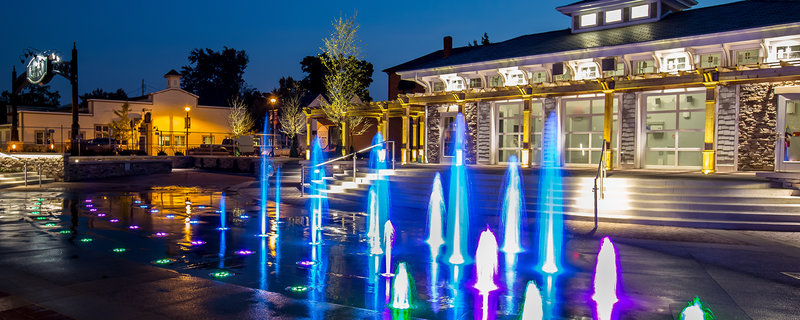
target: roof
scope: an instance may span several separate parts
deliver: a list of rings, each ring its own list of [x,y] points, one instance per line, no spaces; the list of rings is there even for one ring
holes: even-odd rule
[[[453,48],[451,55],[445,58],[440,50],[384,70],[386,72],[408,71],[489,61],[511,58],[569,51],[670,39],[731,31],[800,22],[800,0],[751,0],[682,11],[670,14],[658,21],[614,28],[573,34],[570,29],[566,29],[522,36],[501,42],[481,46]]]
[[[175,70],[176,69],[171,69],[169,72],[164,75],[164,77],[171,76],[180,76],[182,75]]]

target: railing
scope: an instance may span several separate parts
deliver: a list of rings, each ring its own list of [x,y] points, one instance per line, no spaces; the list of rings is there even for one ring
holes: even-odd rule
[[[391,145],[391,155],[392,169],[395,169],[395,159],[394,148],[395,146],[394,141],[385,141],[365,148],[342,156],[334,159],[328,160],[319,164],[309,167],[310,168],[314,168],[322,166],[338,161],[344,160],[352,156],[353,162],[353,178],[355,183],[356,174],[357,172],[356,155],[365,151],[367,151],[382,145]],[[300,188],[301,193],[301,197],[304,197],[305,185],[305,179],[306,169],[305,165],[301,165],[301,170],[300,174],[301,178]]]
[[[0,157],[5,158],[9,158],[21,161],[23,162],[23,174],[24,186],[28,186],[28,162],[23,160],[23,159],[12,155],[0,152]],[[42,185],[42,176],[43,172],[41,163],[36,164],[37,168],[38,182],[40,188]]]
[[[596,175],[594,179],[594,185],[593,189],[594,199],[594,226],[591,232],[592,233],[596,231],[598,227],[598,206],[597,202],[598,196],[598,191],[600,199],[604,199],[604,190],[605,192],[604,182],[607,173],[607,169],[606,163],[607,159],[605,157],[607,146],[604,142],[601,151],[601,155]],[[599,188],[598,185],[598,179],[599,181]]]

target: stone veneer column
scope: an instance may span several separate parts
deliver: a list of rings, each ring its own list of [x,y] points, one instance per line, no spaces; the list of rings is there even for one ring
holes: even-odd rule
[[[440,125],[441,119],[439,111],[439,105],[427,105],[427,112],[426,123],[428,130],[426,141],[427,159],[429,163],[440,163],[440,143],[441,129]]]
[[[777,97],[774,93],[774,86],[791,85],[791,81],[787,83],[761,83],[740,85],[739,94],[739,118],[738,127],[739,131],[738,144],[738,170],[774,170],[777,116]]]
[[[738,86],[718,86],[717,141],[716,140],[717,160],[717,165],[728,168],[721,168],[725,171],[735,170],[736,150],[737,125],[738,105]]]
[[[477,161],[481,164],[491,164],[491,157],[492,125],[491,103],[486,102],[478,102],[478,116],[477,139]]]
[[[629,168],[633,167],[635,163],[636,145],[636,113],[637,97],[636,93],[629,93],[627,92],[622,94],[621,119],[620,126],[621,124],[619,162],[621,167],[625,168]]]
[[[465,132],[465,140],[466,147],[465,162],[471,164],[477,163],[477,154],[478,146],[477,142],[478,130],[478,103],[474,102],[464,103],[464,108],[463,112],[464,114],[467,132]]]
[[[546,123],[547,120],[552,112],[555,112],[557,116],[557,102],[556,98],[546,98],[543,100],[544,116],[544,122]]]

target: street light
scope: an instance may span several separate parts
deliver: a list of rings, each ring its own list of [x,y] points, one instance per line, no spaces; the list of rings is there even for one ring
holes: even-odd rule
[[[186,111],[185,124],[186,134],[184,144],[185,142],[185,151],[184,156],[188,156],[188,143],[189,129],[191,125],[191,120],[189,116],[189,111],[191,110],[190,106],[187,105],[184,109]]]
[[[277,100],[275,97],[271,97],[269,101],[272,106],[272,122],[272,139],[271,148],[275,149],[276,139],[276,130],[277,118],[276,120],[277,114],[277,110],[275,106]]]

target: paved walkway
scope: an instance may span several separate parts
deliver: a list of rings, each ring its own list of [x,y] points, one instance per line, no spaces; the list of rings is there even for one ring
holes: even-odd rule
[[[230,319],[257,318],[281,319],[308,318],[317,313],[321,319],[378,319],[384,315],[368,310],[291,299],[282,295],[194,277],[85,249],[60,237],[35,228],[28,222],[3,220],[0,229],[0,319]],[[690,298],[697,295],[707,302],[719,319],[796,319],[800,311],[800,233],[716,230],[603,223],[595,234],[589,235],[592,223],[569,221],[566,227],[575,235],[568,240],[567,262],[576,270],[565,289],[569,293],[585,292],[591,285],[591,273],[585,272],[594,268],[598,239],[603,236],[611,236],[618,247],[623,283],[621,304],[633,304],[638,311],[623,315],[622,319],[674,319]],[[49,190],[127,190],[155,185],[193,185],[231,188],[246,193],[255,181],[252,177],[210,173],[179,171],[171,174],[109,181],[52,184],[45,187]],[[564,308],[568,314],[587,314],[587,297],[568,295]],[[288,199],[302,200],[287,187],[283,194]]]

